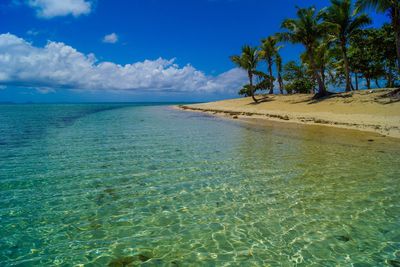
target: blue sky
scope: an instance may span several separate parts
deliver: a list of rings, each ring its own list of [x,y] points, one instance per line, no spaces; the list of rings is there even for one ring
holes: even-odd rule
[[[26,102],[135,101],[197,101],[218,99],[236,96],[237,91],[246,76],[236,69],[229,59],[231,55],[238,54],[243,44],[258,45],[261,38],[278,32],[283,19],[295,16],[295,6],[306,7],[314,4],[319,8],[328,5],[330,1],[290,0],[145,0],[95,0],[1,0],[0,6],[0,60],[3,56],[0,68],[0,101]],[[298,46],[286,45],[281,53],[285,61],[297,60],[302,48]],[[389,20],[384,16],[371,13],[375,25],[379,25]]]

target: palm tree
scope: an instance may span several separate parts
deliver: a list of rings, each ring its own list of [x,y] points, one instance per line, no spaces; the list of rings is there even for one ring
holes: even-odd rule
[[[400,74],[400,0],[357,0],[356,6],[360,9],[373,8],[378,12],[384,13],[388,13],[391,19],[393,28],[395,33],[396,44],[397,54],[398,70]]]
[[[242,47],[242,53],[240,56],[236,55],[231,57],[231,61],[236,64],[239,68],[246,70],[248,75],[249,81],[250,94],[253,100],[257,103],[257,99],[255,98],[254,93],[255,89],[253,85],[253,75],[259,62],[259,53],[257,47],[253,47],[246,45]]]
[[[331,32],[339,45],[341,51],[344,64],[345,75],[346,79],[346,92],[351,91],[351,78],[349,62],[347,49],[350,38],[359,30],[365,26],[371,23],[371,19],[365,14],[359,15],[357,10],[359,9],[353,10],[351,0],[331,0],[331,6],[321,11],[320,15],[327,23],[331,24],[332,32]]]
[[[273,76],[272,67],[273,63],[273,59],[277,52],[278,48],[276,47],[277,43],[277,41],[275,37],[270,36],[267,38],[262,40],[261,50],[260,53],[260,57],[266,61],[268,67],[268,71],[270,78],[269,94],[273,94],[273,89],[274,85],[273,83],[275,79]]]
[[[277,70],[278,81],[279,87],[281,94],[283,94],[284,86],[282,76],[282,68],[283,70],[282,58],[279,53],[276,53],[275,57],[275,61]]]
[[[322,81],[325,86],[327,85],[326,80],[328,68],[332,60],[332,56],[330,53],[330,42],[329,40],[324,38],[322,42],[314,49],[315,57],[315,63],[318,69],[321,76]],[[310,65],[309,58],[306,53],[305,53],[300,56],[302,61],[306,65]]]
[[[303,44],[306,50],[307,55],[313,72],[314,77],[318,84],[319,89],[318,96],[323,96],[327,94],[325,86],[322,80],[321,75],[318,70],[315,59],[315,48],[317,47],[320,40],[326,33],[326,29],[325,25],[320,23],[316,13],[315,7],[308,8],[298,8],[297,13],[298,18],[294,19],[287,19],[283,22],[281,27],[287,31],[278,34],[280,40],[288,42],[295,43]]]

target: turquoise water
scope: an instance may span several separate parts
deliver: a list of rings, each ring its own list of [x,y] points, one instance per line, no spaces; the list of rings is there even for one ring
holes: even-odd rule
[[[400,144],[397,140],[348,131],[274,124],[264,127],[258,127],[248,123],[212,117],[201,114],[174,110],[166,106],[102,104],[76,105],[0,105],[0,266],[191,266],[400,266]]]

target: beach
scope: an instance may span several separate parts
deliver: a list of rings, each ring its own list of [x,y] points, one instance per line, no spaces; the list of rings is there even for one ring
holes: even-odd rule
[[[207,103],[180,106],[181,109],[185,110],[206,112],[211,114],[228,116],[234,119],[251,120],[267,120],[296,123],[311,125],[319,125],[358,130],[375,133],[386,136],[400,138],[400,102],[397,95],[389,95],[394,89],[380,89],[378,90],[366,90],[335,94],[325,98],[319,99],[314,99],[312,94],[278,95],[272,95],[258,96],[259,103],[254,103],[250,97],[233,99]]]
[[[339,266],[365,267],[376,266],[400,267],[400,0],[338,0],[308,1],[206,0],[192,1],[2,0],[1,5],[0,49],[0,267],[72,266],[81,267],[104,266],[113,267],[144,266],[171,267],[202,266],[328,267]]]

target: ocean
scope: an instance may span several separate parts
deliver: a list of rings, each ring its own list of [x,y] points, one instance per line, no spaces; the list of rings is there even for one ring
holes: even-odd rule
[[[396,139],[374,136],[355,131],[277,123],[262,126],[250,123],[177,110],[163,104],[37,104],[15,105],[0,105],[0,266],[224,266],[400,266],[400,142]]]

